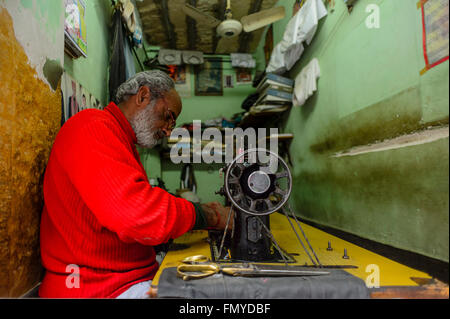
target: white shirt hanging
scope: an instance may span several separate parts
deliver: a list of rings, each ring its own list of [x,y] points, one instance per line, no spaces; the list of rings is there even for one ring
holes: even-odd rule
[[[274,49],[268,66],[265,72],[269,72],[281,74],[278,70],[285,71],[291,69],[302,55],[304,49],[302,43],[305,42],[309,45],[315,34],[319,20],[327,15],[327,10],[322,0],[307,0],[301,9],[291,18],[286,27],[282,40]]]
[[[266,72],[269,73],[281,74],[285,72],[286,70],[284,58],[284,52],[282,52],[283,48],[282,49],[282,44],[280,41],[274,48],[271,55],[269,63],[266,69]]]
[[[314,58],[305,66],[297,76],[295,80],[294,88],[293,101],[293,106],[302,106],[311,95],[317,90],[317,86],[316,82],[320,75],[320,69],[319,64],[317,58]]]

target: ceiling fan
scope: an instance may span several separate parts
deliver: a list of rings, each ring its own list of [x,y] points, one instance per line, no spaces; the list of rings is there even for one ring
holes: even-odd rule
[[[216,30],[218,35],[223,38],[232,38],[240,34],[243,30],[246,32],[251,32],[277,21],[285,17],[285,9],[283,6],[264,10],[242,17],[240,21],[232,18],[231,1],[227,0],[227,6],[225,12],[225,20],[222,21],[212,16],[205,13],[193,6],[186,4],[183,8],[184,13],[200,23],[211,26],[213,28],[217,28]]]

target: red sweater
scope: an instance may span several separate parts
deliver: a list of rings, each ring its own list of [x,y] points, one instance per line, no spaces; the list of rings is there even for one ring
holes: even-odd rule
[[[152,279],[158,268],[153,247],[179,236],[193,228],[196,216],[193,204],[186,200],[174,197],[162,189],[150,185],[135,146],[136,137],[126,118],[117,106],[111,102],[104,111],[89,109],[75,115],[63,125],[54,143],[44,178],[44,195],[45,205],[42,213],[40,239],[42,262],[46,272],[39,291],[41,297],[62,298],[114,298],[136,283]],[[80,277],[75,277],[74,268],[68,265],[77,265]]]

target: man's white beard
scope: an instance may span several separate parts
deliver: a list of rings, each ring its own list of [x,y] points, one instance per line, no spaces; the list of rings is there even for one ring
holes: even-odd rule
[[[130,120],[130,124],[133,129],[135,133],[138,145],[145,148],[152,148],[157,144],[159,140],[157,136],[158,130],[153,126],[157,120],[156,114],[154,112],[154,108],[156,104],[156,100],[154,100],[146,107],[142,110],[137,112],[135,116]]]

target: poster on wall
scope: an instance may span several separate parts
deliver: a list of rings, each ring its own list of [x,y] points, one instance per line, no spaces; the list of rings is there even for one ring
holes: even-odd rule
[[[100,104],[98,100],[94,95],[91,95],[90,99],[91,101],[91,107],[96,109],[100,109]]]
[[[70,56],[74,58],[81,56],[87,57],[87,44],[86,25],[85,14],[86,8],[85,4],[83,0],[65,0],[65,17],[64,24],[65,46],[65,52]]]
[[[64,73],[62,82],[63,82],[62,88],[64,108],[63,107],[64,113],[63,117],[65,123],[68,119],[72,116],[79,112],[80,107],[79,105],[80,93],[80,85],[70,76],[66,73]]]
[[[90,108],[91,108],[91,94],[83,87],[81,87],[81,97],[80,102],[81,102],[80,106],[80,110],[84,110]]]
[[[233,76],[231,75],[225,75],[224,78],[224,88],[234,88]]]
[[[423,0],[419,3],[422,13],[423,41],[423,48],[425,63],[425,68],[421,71],[421,75],[428,70],[449,59],[449,0],[431,0],[423,1]]]
[[[99,99],[92,94],[85,88],[81,85],[73,78],[65,72],[63,74],[61,87],[62,95],[62,119],[61,124],[65,123],[69,118],[81,111],[89,108],[104,109],[100,102]]]
[[[176,91],[177,91],[181,98],[189,98],[191,95],[191,84],[189,68],[187,65],[169,65],[168,68],[170,77],[174,80],[175,86]]]
[[[251,69],[243,68],[237,68],[236,71],[236,83],[237,85],[248,84],[252,84],[252,73]]]
[[[223,88],[222,61],[211,61],[205,60],[204,64],[195,67],[195,95],[200,96],[223,96]]]

